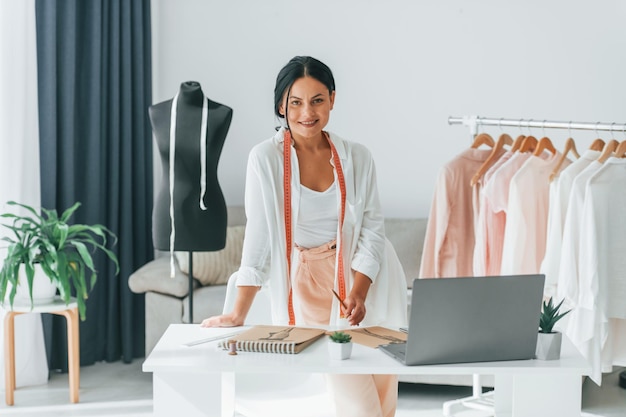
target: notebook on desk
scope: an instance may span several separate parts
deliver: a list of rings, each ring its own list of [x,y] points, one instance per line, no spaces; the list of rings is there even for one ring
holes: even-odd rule
[[[413,284],[407,342],[383,345],[378,348],[406,365],[423,365],[533,359],[535,354],[545,275],[532,275],[502,276],[434,279],[414,279]]]

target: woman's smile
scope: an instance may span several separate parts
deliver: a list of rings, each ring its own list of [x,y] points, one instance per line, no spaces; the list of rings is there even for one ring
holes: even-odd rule
[[[306,76],[298,79],[293,83],[288,95],[284,96],[283,103],[280,108],[281,113],[285,115],[294,140],[306,138],[322,140],[322,131],[328,123],[331,111],[333,107],[335,94],[334,92],[329,92],[328,88],[322,83],[314,78]]]

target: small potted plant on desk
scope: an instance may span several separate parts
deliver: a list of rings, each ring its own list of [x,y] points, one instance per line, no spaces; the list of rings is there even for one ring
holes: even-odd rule
[[[97,250],[103,251],[116,266],[116,274],[120,272],[116,255],[106,247],[107,235],[116,241],[117,237],[104,225],[67,224],[68,220],[81,204],[76,203],[58,216],[55,210],[41,209],[41,214],[31,206],[9,201],[8,206],[19,206],[29,213],[21,216],[13,213],[3,213],[0,217],[13,220],[8,224],[1,224],[13,233],[1,239],[10,244],[0,272],[0,302],[5,303],[7,294],[11,309],[18,292],[23,301],[29,301],[32,309],[33,303],[44,303],[53,301],[57,290],[66,305],[70,303],[72,289],[75,290],[77,305],[81,320],[85,320],[85,301],[96,282],[97,276],[92,257],[92,253]],[[40,285],[48,288],[46,293],[37,292]],[[89,271],[89,282],[85,277]]]
[[[342,360],[350,358],[352,349],[352,340],[351,336],[347,333],[340,331],[335,331],[329,335],[329,351],[331,359]]]
[[[562,341],[562,333],[553,330],[554,325],[562,318],[572,310],[569,310],[563,313],[559,313],[560,308],[564,300],[555,306],[551,296],[547,303],[543,300],[543,306],[540,318],[539,329],[536,353],[536,358],[542,360],[555,360],[560,358],[561,345]]]

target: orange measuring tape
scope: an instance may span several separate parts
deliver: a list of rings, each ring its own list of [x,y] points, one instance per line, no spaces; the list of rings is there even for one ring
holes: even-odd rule
[[[287,277],[287,281],[289,286],[288,305],[289,325],[295,325],[295,316],[293,306],[292,286],[290,277],[291,267],[291,259],[293,239],[292,234],[291,197],[291,135],[289,130],[285,130],[283,151],[284,155],[284,174],[283,178],[284,194],[284,214],[286,237]],[[334,145],[326,132],[322,132],[331,147],[331,151],[339,184],[341,197],[341,205],[338,230],[342,231],[345,214],[346,186],[340,159],[337,153]],[[338,248],[337,252],[338,260],[338,283],[339,295],[343,301],[346,297],[346,290],[343,263],[343,241],[338,236]]]

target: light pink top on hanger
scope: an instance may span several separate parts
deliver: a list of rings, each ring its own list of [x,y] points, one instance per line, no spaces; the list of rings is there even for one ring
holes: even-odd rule
[[[491,149],[486,150],[469,148],[463,151],[441,168],[438,177],[429,216],[419,277],[426,278],[473,276],[474,224],[474,202],[478,198],[473,194],[478,192],[477,187],[470,187],[471,179],[491,153]]]
[[[517,172],[511,180],[509,190],[509,198],[502,254],[502,261],[501,274],[506,275],[539,273],[541,263],[545,254],[549,200],[549,178],[562,153],[557,151],[554,155],[545,152],[540,156],[532,155]],[[572,162],[566,159],[561,166],[566,166]]]

